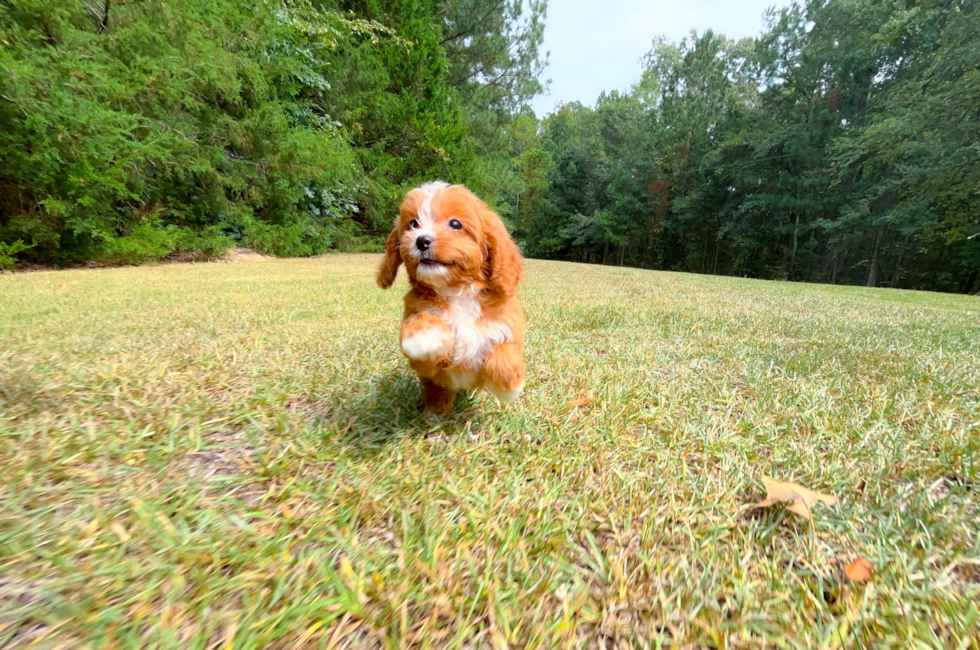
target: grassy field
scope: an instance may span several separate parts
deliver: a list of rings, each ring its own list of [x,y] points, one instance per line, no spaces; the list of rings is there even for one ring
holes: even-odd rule
[[[530,261],[521,295],[529,318],[527,390],[515,406],[503,408],[485,393],[460,402],[457,417],[441,423],[420,417],[418,388],[396,346],[404,278],[388,293],[373,285],[374,255],[35,273],[0,277],[0,648],[297,648],[712,647],[717,648],[980,647],[980,298],[779,283]],[[835,507],[816,506],[812,523],[780,506],[746,511],[764,496],[762,477],[794,481],[840,498]],[[870,581],[852,582],[844,567],[863,555],[873,566]]]

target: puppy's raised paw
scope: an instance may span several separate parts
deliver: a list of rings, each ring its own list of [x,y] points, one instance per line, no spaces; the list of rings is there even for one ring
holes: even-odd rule
[[[418,360],[434,360],[450,352],[453,344],[452,335],[447,329],[429,328],[418,332],[402,340],[401,347],[407,358]]]

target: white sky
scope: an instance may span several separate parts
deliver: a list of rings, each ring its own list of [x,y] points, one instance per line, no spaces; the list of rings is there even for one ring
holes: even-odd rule
[[[549,64],[542,75],[542,80],[552,79],[549,93],[534,99],[531,105],[539,116],[551,111],[558,101],[579,101],[592,106],[603,90],[626,90],[641,76],[640,58],[651,49],[652,39],[660,33],[677,42],[695,28],[699,34],[710,28],[734,38],[757,35],[763,30],[763,13],[770,6],[787,6],[789,0],[549,0],[544,49],[550,52]]]

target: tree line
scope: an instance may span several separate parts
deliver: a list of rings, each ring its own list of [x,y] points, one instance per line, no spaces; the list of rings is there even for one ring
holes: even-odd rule
[[[369,250],[379,246],[405,190],[431,178],[466,183],[498,210],[531,257],[776,279],[969,292],[980,291],[980,6],[972,0],[806,0],[769,12],[761,36],[736,41],[710,31],[675,42],[656,38],[630,91],[604,93],[592,107],[566,102],[540,120],[527,105],[542,89],[544,0],[0,0],[0,267],[16,264],[136,263],[178,254],[212,257],[237,244],[275,255],[313,255],[329,250]]]
[[[212,257],[237,244],[284,257],[378,248],[406,189],[437,177],[466,183],[495,203],[516,190],[519,179],[508,154],[508,128],[512,115],[540,90],[545,0],[0,0],[0,268],[17,264],[137,263],[182,254]]]
[[[796,281],[839,283],[977,293],[980,287],[980,3],[973,0],[809,0],[769,14],[762,36],[736,41],[710,31],[675,43],[658,38],[644,59],[642,76],[627,93],[602,94],[593,109],[576,103],[564,104],[543,120],[533,140],[537,184],[532,204],[520,211],[518,228],[527,253],[537,257]]]

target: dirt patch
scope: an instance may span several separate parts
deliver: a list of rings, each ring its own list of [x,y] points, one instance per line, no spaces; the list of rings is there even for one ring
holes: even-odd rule
[[[230,262],[243,262],[270,261],[275,259],[274,257],[263,255],[249,249],[236,247],[231,249],[219,259]]]
[[[203,436],[208,443],[205,449],[189,451],[171,460],[164,472],[166,477],[184,477],[188,479],[201,482],[205,493],[213,494],[219,493],[234,497],[253,507],[257,505],[267,488],[262,481],[256,480],[259,465],[255,460],[256,449],[250,445],[242,434],[230,432],[215,432]]]
[[[51,598],[40,585],[15,577],[0,578],[0,628],[6,636],[4,648],[11,650],[18,648],[38,647],[38,643],[55,633],[56,628],[41,620],[39,613],[44,609],[50,610],[52,606]],[[80,647],[80,640],[73,635],[61,632],[64,644],[58,647]]]
[[[215,478],[223,478],[252,475],[257,466],[253,459],[256,451],[248,442],[244,435],[238,432],[217,431],[203,435],[208,445],[205,449],[188,451],[179,458],[173,460],[168,468],[168,474],[178,470],[189,477],[206,481]]]
[[[0,275],[76,269],[95,269],[134,266],[160,266],[174,264],[184,264],[211,261],[241,262],[272,261],[278,258],[261,254],[246,248],[235,247],[230,249],[224,254],[216,258],[208,258],[197,252],[183,252],[173,253],[158,260],[137,264],[118,263],[110,261],[97,262],[92,260],[60,267],[38,264],[30,262],[20,262],[11,269],[0,270]]]

